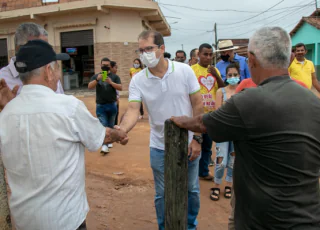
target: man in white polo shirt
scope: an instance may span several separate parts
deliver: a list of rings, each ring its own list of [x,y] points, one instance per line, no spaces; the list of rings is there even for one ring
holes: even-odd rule
[[[143,31],[139,37],[139,48],[138,52],[143,62],[148,68],[141,71],[132,78],[129,89],[129,104],[127,112],[124,116],[119,128],[128,133],[135,125],[139,117],[139,112],[141,101],[145,104],[150,117],[151,134],[150,135],[150,153],[151,165],[154,177],[156,194],[155,197],[155,203],[159,229],[163,230],[165,226],[164,213],[164,130],[164,122],[172,116],[183,115],[197,116],[203,112],[203,107],[199,84],[195,75],[191,68],[185,64],[171,61],[162,57],[165,51],[164,40],[160,33],[153,31]],[[199,211],[200,205],[198,173],[199,163],[199,157],[201,149],[202,137],[198,134],[189,132],[190,154],[188,169],[188,197],[188,230],[195,230],[197,226],[197,216]]]

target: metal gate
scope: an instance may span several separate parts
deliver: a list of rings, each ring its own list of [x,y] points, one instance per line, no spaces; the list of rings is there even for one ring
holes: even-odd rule
[[[94,44],[93,35],[93,30],[85,30],[81,31],[63,32],[61,34],[61,47],[68,47],[85,46],[89,46]]]

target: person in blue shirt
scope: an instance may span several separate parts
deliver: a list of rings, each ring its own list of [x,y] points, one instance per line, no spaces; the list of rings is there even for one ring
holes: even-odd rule
[[[222,79],[225,81],[226,79],[226,68],[229,64],[234,62],[238,62],[240,67],[240,81],[251,77],[250,74],[247,63],[246,58],[235,53],[235,50],[239,48],[238,46],[234,46],[231,40],[223,40],[218,43],[218,49],[215,51],[220,53],[220,56],[222,60],[216,64],[216,66],[221,74]]]

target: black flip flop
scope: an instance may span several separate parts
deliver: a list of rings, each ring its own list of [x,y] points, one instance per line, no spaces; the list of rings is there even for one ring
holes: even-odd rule
[[[232,189],[232,188],[228,186],[226,186],[224,192],[224,197],[228,199],[230,199],[232,195],[232,191],[231,193]],[[231,196],[226,196],[229,195]]]
[[[212,191],[210,195],[210,199],[214,201],[218,201],[220,197],[220,188],[211,188],[211,192]]]

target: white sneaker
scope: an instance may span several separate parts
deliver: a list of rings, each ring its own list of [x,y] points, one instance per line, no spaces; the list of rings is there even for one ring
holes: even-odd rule
[[[113,148],[113,144],[108,144],[108,148]]]
[[[104,155],[108,153],[109,153],[109,149],[107,145],[103,145],[101,149],[101,152],[100,153]]]

